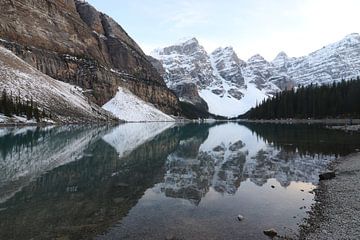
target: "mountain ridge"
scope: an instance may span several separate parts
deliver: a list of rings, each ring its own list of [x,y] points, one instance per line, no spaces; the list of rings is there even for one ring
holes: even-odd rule
[[[280,91],[290,89],[299,85],[324,84],[355,78],[360,75],[360,34],[353,33],[336,42],[327,45],[322,48],[302,57],[290,57],[282,50],[272,61],[268,61],[259,54],[255,54],[246,61],[239,58],[232,47],[219,48],[208,54],[195,37],[183,43],[155,50],[150,54],[162,63],[165,71],[164,76],[166,84],[177,93],[181,100],[182,93],[176,90],[177,84],[197,84],[199,95],[209,104],[209,111],[214,114],[230,117],[244,113],[256,104]],[[225,112],[222,108],[227,108],[230,103],[234,107]],[[206,75],[206,81],[200,81],[199,76]],[[243,100],[250,94],[253,101]],[[226,97],[233,100],[225,102]]]

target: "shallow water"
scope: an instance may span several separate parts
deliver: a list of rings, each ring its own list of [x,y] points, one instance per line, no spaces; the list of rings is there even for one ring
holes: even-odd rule
[[[276,228],[281,235],[296,236],[298,226],[313,202],[312,191],[317,183],[319,174],[333,158],[357,151],[360,147],[360,135],[329,130],[313,125],[239,124],[235,123],[215,124],[197,124],[177,125],[170,123],[133,123],[114,127],[70,126],[41,128],[31,127],[19,129],[0,129],[0,239],[191,239],[268,239],[261,231],[268,228]],[[239,214],[245,218],[242,222],[236,218]]]

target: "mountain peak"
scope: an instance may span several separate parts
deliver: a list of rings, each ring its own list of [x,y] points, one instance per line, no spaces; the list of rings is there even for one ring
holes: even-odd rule
[[[346,34],[345,38],[355,38],[353,37],[357,38],[360,37],[360,34],[358,33],[352,33],[347,35]]]
[[[192,38],[185,38],[181,39],[178,43],[173,44],[164,48],[160,48],[156,49],[150,53],[151,56],[157,59],[161,59],[162,57],[160,56],[175,54],[186,55],[190,55],[196,53],[207,54],[204,48],[200,45],[198,41],[195,37],[190,37]]]
[[[359,33],[352,33],[347,35],[346,35],[342,41],[350,42],[354,42],[355,43],[360,42],[360,37]]]
[[[272,62],[273,63],[283,63],[289,59],[288,55],[283,51],[281,51],[275,58]]]
[[[213,58],[214,60],[218,61],[218,59],[226,59],[229,61],[235,61],[237,65],[245,66],[246,64],[246,62],[239,58],[232,46],[228,46],[224,48],[222,47],[220,47],[215,50],[210,54]]]
[[[283,51],[281,51],[276,57],[275,59],[282,58],[288,58],[288,55]]]
[[[185,37],[180,39],[176,42],[178,43],[173,44],[173,46],[176,45],[182,45],[182,46],[194,44],[199,45],[199,42],[196,37]]]
[[[267,62],[264,57],[263,57],[259,54],[255,54],[255,55],[251,57],[248,59],[248,63],[264,62]]]
[[[236,54],[233,48],[234,47],[228,46],[226,47],[219,47],[214,50],[211,54],[211,55],[224,54],[228,54],[228,53],[232,54]]]

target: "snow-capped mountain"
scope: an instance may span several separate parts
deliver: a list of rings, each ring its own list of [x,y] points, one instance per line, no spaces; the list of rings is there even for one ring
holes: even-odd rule
[[[207,103],[209,112],[218,115],[233,117],[245,112],[250,108],[274,92],[280,90],[274,85],[270,87],[271,83],[267,85],[260,83],[258,79],[254,78],[245,77],[244,73],[247,74],[244,70],[247,64],[243,60],[239,59],[234,50],[230,47],[216,49],[213,53],[208,54],[195,38],[193,38],[182,43],[167,48],[154,50],[151,54],[156,59],[160,60],[164,67],[165,71],[164,78],[169,88],[175,90],[181,100],[196,104],[199,102],[195,102],[185,94],[179,90],[179,86],[190,85],[195,85],[198,91],[198,95]],[[256,67],[250,66],[248,71],[256,70]]]
[[[211,113],[230,117],[242,114],[266,98],[273,95],[278,91],[285,90],[298,85],[321,84],[327,84],[344,79],[354,78],[360,75],[360,35],[355,33],[347,36],[342,40],[324,47],[306,56],[295,58],[288,57],[286,53],[280,52],[273,61],[268,61],[258,54],[245,61],[239,59],[234,50],[230,47],[216,49],[213,53],[208,54],[195,38],[166,48],[154,50],[151,55],[162,63],[165,70],[164,77],[169,88],[175,90],[181,100],[197,104],[190,98],[184,97],[187,93],[183,91],[178,91],[179,86],[190,85],[195,85],[201,98],[205,100]]]
[[[277,78],[283,77],[286,82],[291,82],[297,85],[322,84],[328,84],[334,81],[340,81],[343,79],[347,80],[353,78],[355,78],[360,75],[360,35],[357,33],[353,33],[348,35],[338,42],[325,46],[321,49],[313,52],[306,56],[295,58],[288,58],[285,53],[281,53],[270,63],[273,67],[273,75],[268,81],[272,81]]]

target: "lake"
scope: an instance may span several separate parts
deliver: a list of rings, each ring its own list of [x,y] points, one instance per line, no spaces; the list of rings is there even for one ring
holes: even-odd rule
[[[360,145],[360,134],[325,129],[319,125],[297,125],[218,123],[199,124],[149,123],[130,123],[117,126],[76,126],[8,128],[0,128],[0,239],[218,239],[269,239],[262,233],[265,229],[276,228],[282,236],[296,237],[298,226],[314,202],[313,190],[318,182],[318,174],[325,170],[328,163],[338,157],[359,151]],[[242,222],[237,219],[238,215],[244,216]]]

